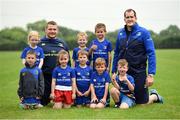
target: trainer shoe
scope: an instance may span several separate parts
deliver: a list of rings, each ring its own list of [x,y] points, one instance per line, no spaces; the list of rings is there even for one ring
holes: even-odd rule
[[[163,100],[164,101],[162,96],[158,94],[158,93],[156,89],[151,89],[150,91],[150,95],[155,94],[157,97],[159,99],[155,102],[163,104]]]

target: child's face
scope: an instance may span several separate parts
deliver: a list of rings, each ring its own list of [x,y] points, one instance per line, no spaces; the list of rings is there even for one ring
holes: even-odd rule
[[[118,71],[120,75],[125,75],[126,74],[128,70],[128,66],[127,65],[121,66],[123,65],[118,65]]]
[[[37,45],[39,42],[39,38],[36,36],[31,36],[29,39],[29,43],[33,46]]]
[[[59,62],[61,67],[66,67],[67,64],[69,60],[69,57],[66,53],[65,55],[61,55],[59,58]]]
[[[79,53],[78,58],[80,65],[86,65],[86,63],[88,60],[87,55],[80,54]]]
[[[105,33],[104,28],[97,28],[95,33],[97,38],[101,40],[105,38],[106,31]]]
[[[35,64],[36,60],[36,56],[33,54],[27,54],[26,58],[26,62],[31,66],[33,66]]]
[[[106,68],[105,64],[100,64],[102,65],[96,65],[96,67],[95,67],[98,73],[98,74],[102,74],[106,69]]]
[[[85,36],[81,36],[79,37],[77,42],[80,47],[85,47],[87,43],[87,38]]]

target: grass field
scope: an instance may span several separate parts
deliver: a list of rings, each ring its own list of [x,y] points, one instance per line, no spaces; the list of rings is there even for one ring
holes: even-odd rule
[[[14,119],[12,118],[19,119],[56,119],[54,118],[61,119],[171,119],[169,118],[176,119],[180,119],[180,61],[180,50],[157,50],[157,73],[155,77],[155,82],[152,88],[156,88],[159,92],[165,99],[164,104],[138,105],[132,108],[127,110],[123,110],[112,108],[113,103],[111,99],[111,107],[103,109],[97,109],[81,108],[79,109],[74,107],[70,109],[56,110],[52,109],[50,105],[41,109],[33,110],[23,110],[18,107],[18,102],[19,102],[17,94],[18,82],[19,76],[19,72],[22,67],[20,57],[20,52],[0,52],[0,119]]]

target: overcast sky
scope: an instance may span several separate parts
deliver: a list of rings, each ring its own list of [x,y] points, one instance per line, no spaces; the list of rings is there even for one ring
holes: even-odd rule
[[[0,0],[0,29],[7,27],[11,27],[16,26],[25,27],[27,23],[32,23],[43,19],[48,20],[55,20],[59,25],[71,28],[76,30],[85,31],[87,30],[94,31],[94,27],[98,22],[102,22],[106,24],[108,31],[112,31],[118,29],[124,25],[123,16],[124,11],[129,8],[133,8],[137,13],[138,23],[143,26],[156,32],[158,32],[163,29],[166,29],[170,24],[177,25],[180,29],[180,0]]]

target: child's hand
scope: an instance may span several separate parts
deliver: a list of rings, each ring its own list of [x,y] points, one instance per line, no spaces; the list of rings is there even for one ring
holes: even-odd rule
[[[94,43],[91,47],[92,50],[96,50],[97,49],[97,45],[94,45]]]
[[[114,73],[111,78],[111,81],[114,82],[115,82],[116,74]]]
[[[77,89],[77,96],[83,96],[83,94],[79,91]]]
[[[90,91],[86,91],[83,95],[87,97],[88,96],[89,96]]]
[[[106,104],[106,99],[102,98],[101,101],[103,104]]]
[[[75,99],[76,98],[76,94],[73,93],[72,95],[72,99]]]
[[[98,101],[97,97],[93,97],[91,101],[93,103],[98,103]]]
[[[55,98],[54,93],[51,93],[50,95],[50,99],[54,100],[53,99]]]
[[[41,98],[37,96],[36,99],[40,99]]]
[[[20,100],[21,103],[24,99],[24,97],[21,97]]]
[[[128,82],[126,81],[128,80],[126,75],[122,77],[120,77],[120,81],[124,82]]]

